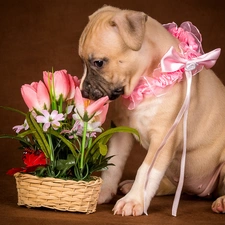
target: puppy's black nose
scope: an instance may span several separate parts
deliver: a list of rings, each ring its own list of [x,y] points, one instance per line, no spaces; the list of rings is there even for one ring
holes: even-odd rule
[[[94,100],[96,100],[104,96],[104,94],[98,89],[93,90],[93,93],[92,93]]]
[[[83,97],[85,98],[89,98],[90,96],[89,97],[91,89],[91,84],[89,82],[85,81],[83,82],[85,83],[83,83],[81,92]]]
[[[93,88],[89,85],[88,85],[83,88],[81,92],[82,92],[82,96],[85,98],[91,99],[93,100],[97,100],[105,95],[98,89],[96,87],[95,89]]]
[[[81,90],[82,96],[84,98],[89,98],[89,93],[85,90]]]

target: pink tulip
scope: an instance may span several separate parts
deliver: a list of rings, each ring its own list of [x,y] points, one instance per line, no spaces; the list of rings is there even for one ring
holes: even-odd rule
[[[79,88],[77,86],[75,93],[75,101],[76,109],[80,117],[85,121],[89,121],[94,115],[99,116],[99,121],[101,121],[103,123],[105,120],[108,109],[108,104],[106,104],[109,99],[108,96],[103,97],[99,99],[96,101],[92,101],[88,99],[83,98],[81,92]],[[101,113],[101,117],[100,115]]]
[[[40,111],[44,109],[49,109],[50,107],[50,98],[48,90],[42,81],[38,81],[40,82],[34,82],[29,85],[30,84],[24,84],[21,88],[21,93],[24,100],[30,111],[34,109],[35,109],[38,111]]]
[[[43,78],[44,82],[48,88],[50,93],[52,92],[49,90],[52,90],[56,100],[57,100],[57,102],[62,94],[63,100],[65,100],[70,92],[70,80],[66,70],[62,70],[58,71],[55,71],[54,73],[54,77],[53,74],[50,72],[43,71]]]
[[[109,104],[105,104],[102,108],[102,110],[95,114],[94,119],[95,120],[100,122],[101,124],[101,125],[105,122],[107,113],[108,111]]]
[[[69,93],[67,97],[67,101],[68,100],[74,99],[75,95],[75,91],[76,87],[79,87],[80,83],[80,79],[79,81],[78,77],[74,76],[72,76],[69,74],[68,74],[70,85],[70,89]]]

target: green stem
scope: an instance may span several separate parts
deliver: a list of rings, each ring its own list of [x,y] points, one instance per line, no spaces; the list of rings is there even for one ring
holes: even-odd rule
[[[53,146],[52,139],[50,134],[47,134],[49,147],[50,147],[50,158],[51,162],[54,162],[54,151]]]
[[[90,149],[92,144],[92,138],[90,138],[88,142],[88,149]]]
[[[54,147],[52,141],[52,136],[49,134],[47,134],[48,141],[50,152],[50,163],[49,174],[51,177],[55,177],[55,160],[54,151]]]
[[[55,99],[53,99],[52,102],[52,110],[56,110],[57,109],[57,105]]]
[[[52,80],[51,82],[50,75],[49,73],[48,76],[48,81],[49,89],[50,93],[51,103],[52,110],[57,110],[57,106],[55,97],[54,84],[54,72],[52,68]]]
[[[84,167],[84,156],[85,150],[86,138],[87,130],[88,122],[84,121],[84,126],[82,138],[81,149],[81,156],[80,165],[80,169],[83,169]]]
[[[58,112],[58,113],[62,113],[63,109],[62,111],[63,102],[63,98],[62,93],[59,98]]]

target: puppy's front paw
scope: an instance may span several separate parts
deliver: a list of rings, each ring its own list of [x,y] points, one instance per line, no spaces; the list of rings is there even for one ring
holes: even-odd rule
[[[225,213],[225,196],[222,196],[218,198],[213,202],[212,206],[212,210],[217,213]]]
[[[111,188],[102,186],[99,197],[98,202],[98,204],[102,204],[110,202],[112,198],[116,195],[116,191],[113,191]]]
[[[114,215],[118,214],[124,216],[139,216],[143,214],[144,210],[143,203],[137,201],[137,200],[130,198],[126,196],[119,200],[118,200],[116,204],[113,209],[114,213]]]

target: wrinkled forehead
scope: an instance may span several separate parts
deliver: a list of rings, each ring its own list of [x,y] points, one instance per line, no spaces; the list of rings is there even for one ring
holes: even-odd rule
[[[108,50],[114,48],[112,47],[117,47],[120,38],[117,31],[116,31],[114,27],[110,25],[110,21],[114,15],[113,13],[100,13],[96,15],[91,17],[91,19],[88,23],[81,35],[79,43],[79,55],[83,57],[86,57],[94,51],[98,50],[99,51],[103,50],[102,51],[106,52]]]

